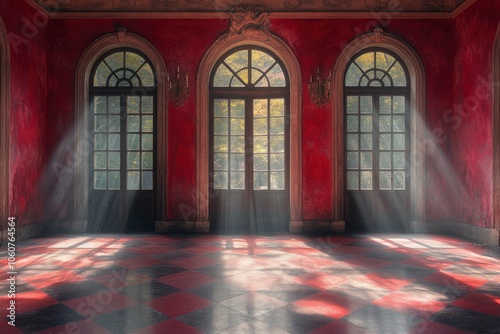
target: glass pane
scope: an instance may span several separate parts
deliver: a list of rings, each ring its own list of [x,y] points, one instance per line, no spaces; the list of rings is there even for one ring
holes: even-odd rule
[[[94,131],[97,132],[106,132],[106,125],[107,117],[105,116],[98,115],[94,116]]]
[[[228,133],[228,123],[227,118],[215,118],[214,121],[214,134],[219,135],[227,135]]]
[[[350,86],[351,87],[360,85],[359,84],[359,80],[362,74],[362,72],[354,63],[350,65],[348,70],[346,74],[345,83],[346,86]]]
[[[233,75],[229,70],[224,64],[221,64],[217,70],[214,77],[213,86],[216,87],[229,87],[229,84],[231,79]]]
[[[286,81],[284,73],[280,65],[279,64],[275,64],[269,72],[268,71],[267,77],[269,80],[271,87],[285,87],[286,85]]]
[[[120,150],[120,134],[110,134],[108,135],[109,145],[109,149],[112,150]]]
[[[249,63],[248,58],[248,51],[246,50],[242,50],[229,55],[224,61],[228,66],[230,68],[235,72],[236,72],[243,68],[248,67]]]
[[[224,99],[215,99],[214,104],[214,116],[217,117],[228,117],[228,101]]]
[[[240,83],[243,82],[244,84],[248,84],[249,82],[249,74],[247,69],[243,69],[237,73],[237,77],[238,76],[240,80],[238,80],[235,78],[233,79],[232,84],[233,87],[239,87]]]
[[[121,189],[120,188],[120,172],[118,171],[110,171],[112,172],[108,172],[108,189],[117,190]]]
[[[106,150],[107,148],[107,135],[105,134],[95,134],[94,137],[94,149],[97,150]]]
[[[136,71],[144,62],[144,58],[139,55],[135,53],[131,52],[126,52],[125,55],[125,59],[126,67],[134,71]]]
[[[406,161],[405,152],[393,152],[393,168],[395,169],[404,170],[406,165]]]
[[[231,189],[244,189],[245,187],[245,176],[244,172],[231,172]]]
[[[103,171],[95,171],[94,174],[94,189],[107,189],[107,172]]]
[[[121,104],[119,96],[109,96],[108,99],[108,112],[112,114],[120,114],[120,104]]]
[[[214,136],[214,151],[217,152],[228,152],[228,137],[226,136]]]
[[[214,188],[217,189],[228,189],[228,172],[222,172],[216,171],[218,172],[214,172]]]
[[[127,112],[135,114],[140,112],[140,97],[136,96],[129,96],[127,99]]]
[[[109,124],[108,125],[108,131],[111,132],[120,132],[120,116],[109,116],[108,119]]]
[[[350,169],[358,169],[359,167],[359,153],[357,152],[348,152],[347,155],[347,168]]]
[[[267,190],[268,188],[268,173],[266,172],[254,172],[254,190]]]
[[[405,103],[405,97],[403,96],[394,96],[393,99],[393,111],[394,113],[403,114],[405,113],[406,104]]]
[[[243,136],[231,136],[231,152],[238,153],[245,153],[245,137]]]
[[[224,153],[215,153],[214,156],[214,169],[217,170],[228,170],[228,154]]]
[[[284,116],[285,112],[285,108],[284,99],[271,99],[270,102],[270,116]]]
[[[405,132],[405,116],[403,115],[396,115],[398,116],[393,116],[393,131],[396,132]]]
[[[230,159],[230,170],[233,171],[245,171],[245,158],[244,154],[231,154]]]
[[[347,118],[347,131],[350,132],[357,132],[359,131],[358,116],[354,116],[348,115]]]
[[[142,152],[142,169],[152,169],[153,167],[153,153],[151,152]]]
[[[391,112],[391,102],[392,100],[390,96],[381,96],[379,99],[379,103],[380,113],[383,114],[390,114]]]
[[[142,189],[145,190],[152,190],[153,188],[153,172],[151,171],[143,171],[142,174]]]
[[[382,169],[391,169],[392,167],[392,153],[390,152],[380,152],[379,157],[379,168]]]
[[[372,153],[370,152],[360,152],[360,168],[363,169],[372,169],[372,164],[373,166],[372,159]]]
[[[405,150],[405,134],[393,134],[393,149],[396,150]]]
[[[392,186],[391,177],[392,172],[388,171],[381,171],[380,174],[380,190],[391,190]]]
[[[145,64],[137,74],[140,78],[142,82],[142,86],[151,87],[155,85],[154,80],[154,75],[152,70],[149,64]]]
[[[143,134],[142,137],[142,150],[153,150],[153,135],[151,134]]]
[[[140,155],[139,157],[139,152],[128,152],[127,163],[127,168],[130,169],[139,169],[139,161]]]
[[[140,130],[140,125],[139,127],[140,121],[140,116],[130,116],[130,114],[127,118],[127,131],[130,132],[139,132]]]
[[[230,130],[232,135],[244,135],[245,133],[245,120],[242,118],[231,118],[230,122],[231,124],[231,130]]]
[[[391,134],[380,134],[379,139],[379,149],[382,150],[391,150],[392,147],[391,142]]]
[[[253,114],[255,118],[260,117],[267,117],[268,113],[268,100],[266,99],[257,99],[253,101]]]
[[[359,150],[359,135],[357,134],[347,134],[347,150]]]
[[[389,74],[392,78],[394,86],[405,86],[407,85],[406,80],[406,76],[404,72],[403,68],[399,62],[398,62],[390,69]]]
[[[285,188],[285,173],[283,172],[271,172],[271,190],[284,190]]]
[[[355,61],[363,71],[367,71],[375,67],[374,62],[374,52],[368,52],[359,56]]]
[[[264,135],[268,134],[268,119],[266,118],[261,118],[257,119],[254,119],[254,127],[253,132],[254,130],[254,135]]]
[[[282,117],[274,117],[270,118],[270,133],[273,134],[284,134],[285,130],[284,118]]]
[[[285,143],[284,136],[280,135],[276,136],[270,136],[270,145],[271,147],[270,152],[276,153],[283,152],[284,152],[285,148]]]
[[[104,61],[108,64],[111,69],[114,70],[124,67],[124,56],[123,52],[116,52],[106,57]]]
[[[119,170],[120,168],[120,152],[109,152],[108,155],[108,168],[110,169]]]
[[[403,171],[394,171],[393,174],[393,189],[396,190],[405,190],[405,172]]]
[[[214,84],[213,82],[214,87],[229,87],[229,82],[233,76],[233,75],[224,64],[220,64],[219,67],[215,73],[214,80]]]
[[[96,151],[98,152],[94,152],[94,168],[97,169],[107,169],[107,152],[102,152]]]
[[[362,134],[360,135],[361,143],[361,150],[372,150],[372,134]]]
[[[395,60],[392,56],[386,53],[382,52],[376,52],[376,66],[378,69],[387,70],[392,64]]]
[[[283,154],[271,154],[270,156],[270,160],[271,170],[274,171],[284,171],[285,169],[285,155]]]
[[[256,69],[252,69],[251,72],[252,76],[251,80],[252,84],[256,84],[257,83],[256,87],[265,87],[269,86],[267,84],[268,82],[263,74],[265,74],[261,71]]]
[[[359,188],[359,172],[355,171],[348,171],[347,174],[347,189],[350,190],[358,190]]]
[[[127,189],[130,190],[136,190],[140,189],[140,172],[130,171],[128,171],[127,176]]]
[[[361,132],[372,132],[372,116],[370,115],[362,115],[361,117],[360,115],[361,123]]]
[[[94,78],[94,86],[106,86],[107,84],[107,80],[111,72],[107,65],[103,62],[98,66]]]
[[[268,54],[258,50],[252,50],[251,53],[252,63],[252,67],[258,68],[259,69],[264,72],[272,65],[274,64],[275,60],[269,55]]]
[[[361,96],[360,99],[360,110],[362,114],[371,114],[373,109],[372,104],[372,97],[370,96]]]
[[[266,154],[254,154],[253,159],[254,170],[257,171],[268,171],[268,155]]]
[[[138,150],[140,149],[140,145],[139,141],[140,135],[138,134],[128,134],[127,139],[127,149],[130,150]]]
[[[107,113],[107,100],[105,96],[95,96],[94,99],[94,113]]]
[[[379,119],[379,130],[382,132],[391,132],[392,130],[392,116],[388,115],[384,116],[380,116]]]
[[[245,101],[243,100],[231,100],[231,117],[244,117],[245,115]]]
[[[153,97],[151,96],[143,96],[142,99],[142,113],[145,114],[152,114],[154,105],[153,102]]]
[[[142,132],[153,132],[153,116],[142,116]]]
[[[357,96],[347,96],[346,100],[347,102],[347,113],[350,114],[357,114],[359,111],[358,101],[359,97]]]
[[[371,171],[362,171],[361,174],[361,184],[360,188],[363,190],[372,190],[373,188],[373,175]]]
[[[268,151],[268,137],[266,136],[254,136],[254,143],[253,152],[256,153],[267,153]]]

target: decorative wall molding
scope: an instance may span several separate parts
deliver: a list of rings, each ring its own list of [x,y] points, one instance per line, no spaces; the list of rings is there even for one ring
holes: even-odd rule
[[[116,48],[127,47],[134,48],[144,53],[153,65],[157,81],[157,190],[157,220],[166,220],[167,212],[166,204],[167,194],[167,161],[168,157],[167,132],[168,125],[167,108],[168,104],[167,87],[167,71],[163,58],[156,48],[148,41],[142,37],[133,33],[126,32],[123,28],[119,28],[118,32],[106,34],[89,45],[82,55],[78,63],[75,76],[75,147],[84,146],[89,137],[88,133],[89,115],[89,87],[90,73],[97,59],[106,52]],[[74,179],[75,195],[75,219],[85,225],[88,215],[88,196],[89,192],[88,185],[89,167],[88,158],[82,163],[78,164],[75,169]]]
[[[4,24],[0,16],[0,195],[0,230],[6,231],[9,213],[9,206],[10,192],[9,187],[10,183],[9,172],[9,160],[10,114],[10,50],[8,38]]]
[[[228,12],[229,18],[229,24],[228,31],[220,37],[227,40],[243,34],[249,38],[264,39],[269,40],[271,22],[270,24],[269,18],[270,12],[262,6],[250,5],[234,7],[232,10]]]
[[[302,83],[300,65],[294,53],[286,43],[271,32],[268,37],[257,35],[238,35],[230,39],[218,38],[207,51],[203,57],[198,68],[196,84],[197,90],[196,112],[197,126],[197,145],[196,150],[197,164],[196,168],[197,182],[196,192],[197,210],[197,221],[209,221],[209,118],[209,78],[215,64],[223,54],[236,47],[243,45],[253,45],[260,46],[269,50],[273,53],[283,62],[289,75],[290,85],[290,207],[290,221],[302,221],[302,134],[301,118]]]
[[[424,141],[425,119],[425,70],[416,52],[406,43],[395,36],[378,31],[359,36],[348,44],[342,51],[336,61],[332,76],[332,95],[335,100],[333,104],[333,152],[332,156],[333,178],[332,190],[333,200],[333,218],[340,221],[344,219],[344,200],[346,196],[344,155],[345,151],[344,106],[344,77],[348,62],[354,55],[362,50],[373,47],[378,47],[388,49],[400,56],[408,69],[410,81],[410,123],[411,185],[410,193],[411,201],[411,220],[421,220],[425,212],[425,200],[424,196],[425,186],[425,148]]]
[[[500,230],[500,24],[498,24],[494,45],[493,56],[493,83],[492,81],[493,89],[493,105],[492,109],[493,127],[492,137],[493,143],[493,178],[494,182],[493,187],[493,212],[494,226],[496,230]]]

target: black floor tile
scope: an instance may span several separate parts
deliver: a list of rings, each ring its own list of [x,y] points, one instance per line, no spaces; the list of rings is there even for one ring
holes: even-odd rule
[[[154,324],[169,318],[161,313],[143,305],[138,305],[133,307],[101,315],[94,318],[94,322],[105,328],[113,333],[128,333]]]
[[[159,264],[161,265],[157,265],[150,267],[142,268],[135,270],[143,274],[145,274],[153,278],[157,278],[165,276],[182,272],[186,271],[186,269],[177,266],[165,264]]]
[[[59,301],[64,301],[78,298],[99,293],[107,290],[104,286],[95,282],[91,281],[85,281],[81,282],[78,282],[60,285],[55,286],[43,289],[44,292],[48,294],[55,299]]]
[[[248,293],[248,291],[236,285],[227,282],[217,281],[216,282],[206,285],[190,290],[192,292],[203,298],[216,302],[218,302],[235,297]]]
[[[408,278],[419,279],[427,276],[437,271],[431,268],[423,268],[410,265],[401,263],[397,263],[384,268],[379,270],[380,272],[389,274],[397,276],[403,278]]]
[[[191,326],[192,326],[208,334],[216,333],[235,326],[245,322],[250,321],[251,318],[239,312],[221,305],[214,305],[182,316],[178,318],[180,320]]]
[[[127,296],[140,302],[148,301],[152,299],[168,295],[172,293],[179,292],[180,290],[176,288],[160,282],[154,281],[150,281],[137,285],[127,286],[120,290],[120,292]]]
[[[494,334],[500,333],[500,317],[493,316],[453,306],[448,306],[431,317],[432,321],[454,327],[467,331],[469,331],[480,334]]]
[[[32,311],[19,314],[16,315],[16,327],[25,333],[31,333],[72,322],[76,322],[84,319],[84,317],[80,315],[75,311],[68,307],[62,304],[57,304],[50,306]]]

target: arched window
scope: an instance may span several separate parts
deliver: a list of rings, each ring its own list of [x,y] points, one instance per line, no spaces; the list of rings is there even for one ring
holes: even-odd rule
[[[401,224],[410,220],[410,198],[409,194],[410,182],[410,115],[409,104],[410,90],[407,70],[404,64],[397,55],[388,50],[377,48],[363,50],[355,55],[348,64],[345,74],[344,86],[345,106],[346,179],[348,198],[347,221],[352,225],[358,223],[368,224],[364,227],[373,230],[401,229]]]
[[[153,66],[143,53],[131,48],[112,49],[99,58],[92,70],[89,94],[91,109],[90,130],[93,135],[93,158],[90,163],[91,176],[90,221],[96,223],[96,230],[120,230],[143,229],[143,224],[150,224],[150,230],[155,219],[155,183],[156,175],[155,169],[156,125],[156,101],[157,89]],[[119,226],[120,222],[127,222],[128,226]]]
[[[289,140],[289,81],[283,65],[274,55],[265,49],[252,46],[246,46],[229,51],[216,63],[210,79],[211,143],[210,163],[214,196],[211,202],[211,219],[218,230],[225,232],[243,231],[252,232],[287,231],[289,216],[289,150],[287,149]]]

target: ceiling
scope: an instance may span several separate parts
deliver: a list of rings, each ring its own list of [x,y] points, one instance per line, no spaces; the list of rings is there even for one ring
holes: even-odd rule
[[[181,12],[199,12],[204,13],[225,12],[236,6],[245,4],[261,5],[272,12],[350,12],[388,12],[411,13],[451,13],[465,3],[472,0],[245,0],[115,0],[27,0],[31,2],[37,1],[48,13],[65,13],[124,12],[135,13],[139,12],[156,13]]]

